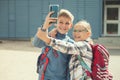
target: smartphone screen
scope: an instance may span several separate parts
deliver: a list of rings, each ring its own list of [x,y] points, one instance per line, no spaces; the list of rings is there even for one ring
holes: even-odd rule
[[[54,13],[50,16],[56,18],[58,17],[59,5],[57,4],[50,4],[49,7],[49,11],[54,11]]]

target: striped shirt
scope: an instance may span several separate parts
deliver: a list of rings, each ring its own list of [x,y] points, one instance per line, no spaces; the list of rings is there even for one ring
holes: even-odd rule
[[[53,47],[53,49],[54,49],[66,54],[71,54],[72,56],[69,63],[70,75],[70,79],[73,80],[82,80],[82,78],[84,74],[84,72],[87,70],[85,69],[80,65],[80,61],[78,60],[77,55],[80,55],[83,59],[85,62],[90,68],[91,70],[92,57],[93,59],[92,53],[92,49],[88,42],[86,41],[82,41],[71,43],[70,43],[66,41],[67,42],[60,40],[51,38],[51,41],[49,45]],[[92,80],[90,77],[86,79],[84,80]]]

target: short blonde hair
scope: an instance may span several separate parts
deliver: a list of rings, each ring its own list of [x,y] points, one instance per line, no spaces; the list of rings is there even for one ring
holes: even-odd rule
[[[85,28],[89,33],[90,31],[91,36],[92,34],[92,32],[90,23],[85,20],[82,20],[80,21],[74,25],[77,26],[81,26]]]
[[[59,13],[58,18],[62,16],[65,17],[72,19],[71,20],[72,23],[74,19],[74,18],[73,14],[69,11],[65,9],[61,9]]]

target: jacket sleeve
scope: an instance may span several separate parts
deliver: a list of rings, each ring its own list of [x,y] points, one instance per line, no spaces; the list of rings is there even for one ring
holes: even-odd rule
[[[91,66],[91,63],[93,56],[92,57],[93,52],[92,54],[92,49],[88,42],[82,41],[72,43],[65,41],[67,42],[60,40],[51,38],[51,41],[49,45],[54,49],[66,54],[69,54],[80,55],[87,64],[87,65]]]
[[[32,43],[35,47],[39,47],[40,48],[45,46],[46,44],[35,35]]]
[[[70,54],[79,54],[80,52],[80,50],[78,49],[82,49],[81,50],[85,48],[84,44],[85,45],[83,41],[79,42],[70,43],[70,42],[60,40],[51,38],[51,41],[49,45],[53,47],[53,49],[57,50],[63,53]],[[82,48],[83,46],[84,48]],[[78,48],[78,47],[79,47],[79,48]]]

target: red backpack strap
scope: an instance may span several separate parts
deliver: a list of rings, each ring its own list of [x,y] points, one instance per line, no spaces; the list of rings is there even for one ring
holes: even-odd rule
[[[48,47],[45,47],[44,51],[41,56],[40,61],[46,60],[45,61],[43,65],[43,69],[40,80],[44,80],[45,74],[45,72],[47,68],[47,66],[49,62],[49,58],[47,56],[48,52],[50,49],[50,47],[46,46]],[[53,53],[55,57],[58,57],[57,51],[53,49]]]
[[[41,75],[41,79],[39,80],[44,80],[45,73],[47,66],[49,62],[49,57],[48,59],[47,54],[50,49],[49,47],[45,47],[44,53],[42,55],[40,59],[42,61],[44,58],[45,60],[45,61],[43,65],[43,70]]]
[[[45,73],[49,60],[50,59],[46,58],[46,62],[44,63],[43,70],[41,75],[41,79],[39,80],[44,80]]]
[[[39,59],[42,60],[46,57],[46,56],[48,52],[50,49],[49,47],[45,47],[44,53],[43,51],[41,58]]]

